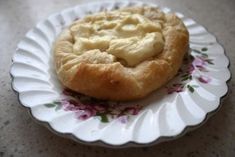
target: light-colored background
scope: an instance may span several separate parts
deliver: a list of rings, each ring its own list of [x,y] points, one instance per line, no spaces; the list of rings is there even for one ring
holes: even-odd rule
[[[45,18],[52,13],[68,7],[87,2],[89,0],[22,0],[0,0],[0,157],[4,156],[9,157],[29,157],[33,156],[54,157],[68,157],[73,156],[84,157],[97,156],[107,157],[111,156],[113,157],[126,156],[130,157],[143,156],[147,157],[156,156],[163,157],[167,156],[194,157],[235,157],[235,93],[231,90],[229,96],[225,101],[220,111],[215,115],[203,126],[179,139],[146,148],[111,149],[98,147],[94,147],[78,144],[70,140],[59,137],[33,121],[27,112],[25,108],[21,107],[18,102],[17,97],[11,89],[11,80],[9,74],[9,70],[11,63],[11,57],[14,52],[16,45],[28,30],[32,27],[39,21]],[[194,19],[199,23],[207,27],[209,31],[216,35],[219,41],[225,48],[231,62],[231,71],[235,71],[235,19],[235,0],[192,0],[151,0],[162,6],[167,6],[186,15]],[[235,79],[230,82],[232,90],[235,86]]]

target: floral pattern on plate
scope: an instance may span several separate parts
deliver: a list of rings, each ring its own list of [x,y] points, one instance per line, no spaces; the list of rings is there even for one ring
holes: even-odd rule
[[[78,119],[82,120],[86,120],[91,117],[98,117],[101,121],[102,122],[106,123],[113,119],[117,119],[118,120],[122,123],[126,123],[130,117],[128,116],[137,115],[142,108],[142,106],[138,105],[122,105],[118,102],[104,101],[89,97],[72,91],[68,89],[64,89],[63,94],[62,92],[61,97],[62,99],[45,104],[44,105],[49,108],[54,108],[56,112],[57,111],[61,109],[65,111],[73,111]]]
[[[209,72],[207,68],[206,68],[208,64],[214,65],[213,60],[208,57],[207,50],[209,49],[205,47],[200,50],[194,49],[191,51],[197,54],[190,54],[184,58],[183,64],[177,75],[181,78],[179,82],[175,83],[174,83],[170,86],[166,86],[167,92],[169,94],[173,94],[171,93],[178,92],[176,93],[182,92],[186,89],[188,89],[192,94],[198,86],[199,85],[190,84],[190,82],[189,81],[193,79],[195,77],[202,83],[208,84],[209,82],[210,84],[211,78],[208,76],[206,76],[201,74],[198,76],[194,76],[194,72],[197,70],[201,71],[202,72]]]

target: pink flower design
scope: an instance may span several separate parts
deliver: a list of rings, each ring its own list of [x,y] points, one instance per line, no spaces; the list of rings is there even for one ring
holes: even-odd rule
[[[118,102],[109,102],[97,100],[81,94],[77,93],[74,92],[68,89],[64,89],[62,96],[66,98],[64,98],[45,105],[46,107],[50,108],[55,107],[56,111],[62,108],[65,111],[73,111],[78,119],[83,120],[89,119],[90,117],[99,116],[102,122],[107,123],[105,122],[109,122],[109,118],[117,118],[121,117],[123,123],[127,121],[127,117],[126,119],[125,116],[138,114],[141,108],[141,106],[137,105],[120,106]]]
[[[140,111],[139,108],[135,107],[129,107],[125,109],[127,110],[127,112],[131,115],[137,115],[139,112]]]
[[[204,66],[206,62],[204,58],[200,57],[195,57],[192,63],[193,66],[196,67],[203,67]]]
[[[74,100],[69,100],[63,99],[60,101],[65,111],[76,111],[80,109],[81,108],[78,104],[77,106],[78,103]]]
[[[201,82],[206,84],[210,82],[211,80],[211,78],[207,76],[201,76],[197,78],[199,79],[198,80]]]
[[[68,99],[63,99],[60,101],[62,106],[65,107],[70,105],[70,103],[66,100]]]
[[[190,65],[189,66],[187,70],[188,73],[191,74],[192,74],[195,69],[193,65],[192,64]]]
[[[173,86],[171,87],[167,87],[167,90],[168,94],[173,94],[171,93],[177,92],[178,93],[183,91],[183,87],[185,87],[181,84],[173,84]]]
[[[101,112],[105,112],[105,107],[104,107],[101,105],[94,105],[93,108],[97,111],[103,113]]]
[[[128,116],[127,115],[123,115],[123,116],[118,117],[118,119],[120,122],[124,124],[128,122]]]
[[[85,120],[91,117],[96,115],[96,111],[93,109],[86,109],[84,110],[80,110],[76,112],[76,114],[77,118],[81,120]]]
[[[79,110],[78,106],[74,106],[73,104],[69,104],[68,106],[64,106],[64,110],[67,111],[75,111]]]

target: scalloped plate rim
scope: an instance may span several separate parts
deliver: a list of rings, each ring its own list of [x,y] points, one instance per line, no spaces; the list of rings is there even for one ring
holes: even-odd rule
[[[72,133],[61,133],[54,129],[48,121],[43,121],[36,118],[33,114],[31,108],[24,104],[22,102],[20,98],[20,92],[15,88],[13,83],[14,81],[14,75],[12,72],[12,68],[14,64],[14,59],[15,53],[13,54],[11,67],[10,70],[11,81],[12,80],[11,86],[13,90],[17,95],[19,103],[25,108],[27,108],[32,118],[38,123],[45,126],[46,127],[51,131],[59,136],[69,138],[77,142],[85,144],[103,146],[111,147],[116,148],[136,146],[148,146],[163,142],[172,140],[180,137],[184,135],[184,134],[197,128],[204,124],[206,121],[220,109],[225,98],[229,95],[230,87],[229,83],[232,77],[232,74],[230,69],[230,65],[231,63],[229,57],[228,57],[224,48],[218,41],[216,36],[209,32],[207,28],[203,26],[207,32],[208,33],[214,36],[216,40],[216,43],[220,45],[223,49],[223,53],[226,58],[227,60],[228,58],[228,64],[225,68],[229,71],[229,78],[226,82],[227,88],[227,90],[224,95],[220,97],[218,107],[211,111],[206,113],[203,119],[198,124],[192,125],[187,125],[178,134],[171,136],[160,136],[150,142],[146,143],[143,143],[135,141],[128,141],[121,144],[114,144],[108,143],[104,141],[101,139],[95,140],[91,142],[80,139],[77,137]],[[138,2],[143,4],[154,5],[159,7],[160,8],[167,8],[171,9],[172,8],[157,5],[157,4],[147,2],[137,1],[116,1],[112,0],[114,1],[108,1],[98,2],[100,1],[89,2],[89,4],[106,3],[110,3],[127,2]],[[57,12],[51,14],[46,18],[40,21],[31,29],[25,33],[25,36],[36,27],[39,23],[44,21],[53,15],[58,14],[68,9],[70,9],[78,7],[84,5],[88,5],[84,3],[82,3],[73,7],[69,7]],[[181,15],[180,11],[175,13],[180,13]],[[198,24],[194,19],[191,20],[193,20]],[[20,39],[19,43],[22,41]],[[18,48],[18,44],[17,47],[16,52]]]

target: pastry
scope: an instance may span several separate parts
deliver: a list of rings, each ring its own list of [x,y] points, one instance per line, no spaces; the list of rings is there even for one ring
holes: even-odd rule
[[[176,75],[182,63],[183,58],[188,49],[189,39],[188,31],[182,21],[175,14],[165,14],[157,8],[149,7],[130,7],[117,10],[101,12],[89,15],[79,20],[75,21],[68,27],[64,29],[55,42],[54,50],[54,54],[56,70],[58,76],[63,85],[72,90],[93,97],[100,99],[122,101],[138,99],[144,97],[153,91],[161,87]]]

